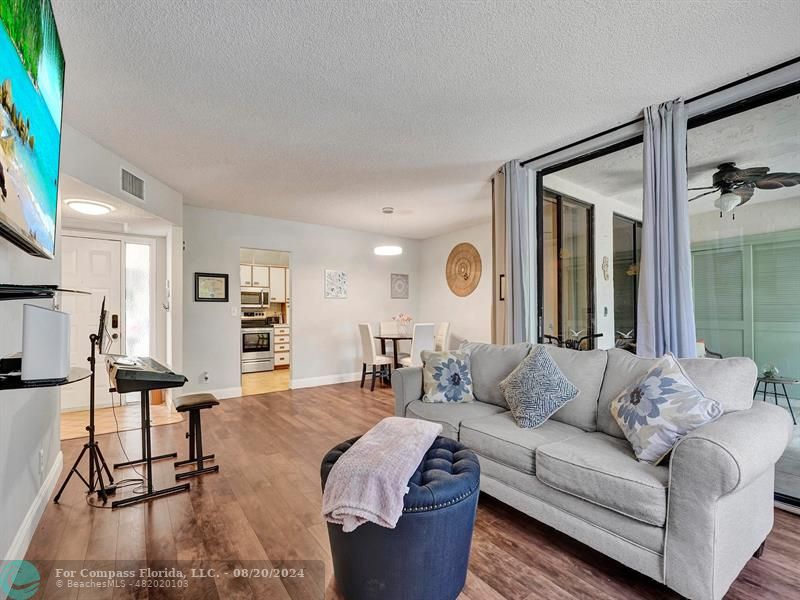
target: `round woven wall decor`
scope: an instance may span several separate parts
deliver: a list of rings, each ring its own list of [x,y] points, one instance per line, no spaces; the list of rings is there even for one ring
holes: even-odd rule
[[[454,294],[461,297],[467,296],[475,290],[480,280],[481,274],[481,259],[478,251],[472,244],[464,242],[455,246],[449,254],[446,265],[446,278],[449,287]]]

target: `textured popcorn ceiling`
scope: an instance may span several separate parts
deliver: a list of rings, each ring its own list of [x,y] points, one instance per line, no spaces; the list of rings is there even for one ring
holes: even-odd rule
[[[593,1],[467,2],[290,1],[52,0],[67,62],[65,121],[182,192],[190,204],[316,223],[423,238],[481,221],[490,215],[489,176],[502,161],[541,152],[638,116],[640,107],[680,95],[692,96],[799,54],[800,3],[796,1],[728,2]],[[397,208],[395,217],[386,225],[379,209],[388,204]]]

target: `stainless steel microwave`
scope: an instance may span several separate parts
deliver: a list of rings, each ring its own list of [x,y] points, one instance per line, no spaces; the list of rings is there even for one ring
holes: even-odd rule
[[[246,308],[257,308],[269,306],[269,291],[267,288],[253,287],[242,287],[241,291],[240,306]]]

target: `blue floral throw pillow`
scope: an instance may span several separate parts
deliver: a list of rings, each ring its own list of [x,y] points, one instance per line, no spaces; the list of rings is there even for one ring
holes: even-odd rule
[[[632,446],[636,457],[643,462],[658,465],[680,439],[693,430],[722,416],[721,406],[716,400],[706,397],[688,377],[672,354],[667,354],[658,361],[638,384],[626,390],[611,402],[610,409],[613,416]]]
[[[469,355],[462,352],[437,352],[423,351],[421,355],[423,363],[423,388],[424,394],[422,401],[430,403],[457,402],[470,402],[474,401]]]
[[[543,424],[553,414],[579,394],[578,388],[567,379],[551,356],[542,345],[535,347],[509,375],[499,384],[517,425],[522,428],[536,428]]]

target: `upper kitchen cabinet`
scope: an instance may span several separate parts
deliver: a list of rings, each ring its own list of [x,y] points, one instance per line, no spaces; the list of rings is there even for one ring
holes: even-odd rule
[[[265,266],[240,264],[240,274],[241,286],[248,287],[269,287],[270,283],[269,272],[269,267]]]
[[[270,274],[271,268],[265,266],[253,265],[252,270],[252,285],[255,287],[270,287]]]
[[[270,301],[277,303],[285,303],[287,300],[287,273],[288,269],[281,267],[269,267],[270,293]]]
[[[253,285],[252,278],[252,265],[240,265],[240,285],[244,287],[248,287]]]

